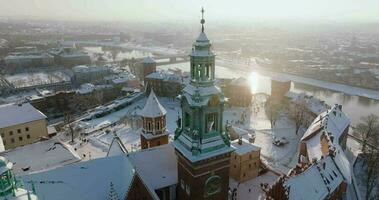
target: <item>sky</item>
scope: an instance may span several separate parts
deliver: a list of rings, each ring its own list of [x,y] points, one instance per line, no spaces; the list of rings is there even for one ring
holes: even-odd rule
[[[355,22],[379,22],[379,0],[0,0],[0,17],[15,17],[65,20],[92,21],[147,21],[151,22],[158,21],[165,21],[176,22],[191,21],[199,19],[201,6],[204,6],[207,18],[216,21],[234,22],[257,21],[267,20],[278,21],[305,20],[313,21],[332,22],[344,21]]]

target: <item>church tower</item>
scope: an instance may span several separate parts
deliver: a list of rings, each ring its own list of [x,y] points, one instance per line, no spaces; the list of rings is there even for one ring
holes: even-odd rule
[[[193,45],[192,52],[190,55],[190,73],[191,81],[183,90],[180,96],[182,112],[182,118],[178,120],[178,128],[175,132],[175,137],[174,144],[178,158],[178,178],[177,195],[178,199],[215,199],[219,200],[228,199],[229,173],[230,154],[232,150],[230,147],[230,141],[228,136],[223,130],[223,112],[224,104],[226,100],[219,87],[215,86],[215,56],[211,49],[211,44],[204,31],[204,9],[202,9],[201,30],[200,34]]]
[[[141,140],[141,148],[144,149],[169,143],[168,142],[168,133],[166,129],[166,115],[167,111],[165,109],[160,103],[153,90],[151,90],[150,94],[146,102],[145,106],[139,113],[142,119],[142,130],[140,138]]]

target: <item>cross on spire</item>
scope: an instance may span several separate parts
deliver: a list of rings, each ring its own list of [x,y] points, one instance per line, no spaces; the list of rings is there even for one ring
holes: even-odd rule
[[[204,16],[204,9],[203,6],[201,10],[202,16],[201,22],[202,26],[202,32],[204,32],[204,25],[205,21]]]

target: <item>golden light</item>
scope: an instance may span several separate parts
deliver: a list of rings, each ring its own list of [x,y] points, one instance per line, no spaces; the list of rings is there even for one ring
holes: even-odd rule
[[[258,90],[258,82],[259,84],[258,78],[258,74],[255,72],[251,72],[251,74],[249,76],[248,80],[251,91],[254,95],[255,92],[256,94]]]

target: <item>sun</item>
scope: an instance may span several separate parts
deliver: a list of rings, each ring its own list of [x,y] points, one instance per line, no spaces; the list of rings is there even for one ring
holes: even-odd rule
[[[258,92],[258,85],[259,83],[258,78],[258,74],[255,72],[251,72],[251,74],[249,76],[248,80],[252,95],[253,94]]]

